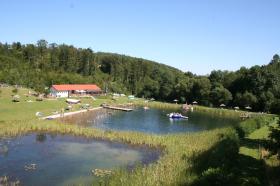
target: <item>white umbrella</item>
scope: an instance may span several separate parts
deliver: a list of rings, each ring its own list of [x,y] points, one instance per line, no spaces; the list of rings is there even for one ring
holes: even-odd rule
[[[249,106],[245,107],[245,109],[249,110],[253,109]]]
[[[220,107],[225,107],[226,105],[225,104],[221,104]]]

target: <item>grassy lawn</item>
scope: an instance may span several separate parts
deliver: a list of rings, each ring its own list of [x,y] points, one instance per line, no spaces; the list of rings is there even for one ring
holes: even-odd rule
[[[42,101],[36,101],[36,96],[27,96],[29,89],[20,88],[16,94],[11,91],[15,88],[11,88],[0,88],[1,92],[0,97],[0,114],[1,112],[0,122],[18,120],[28,120],[37,118],[35,114],[37,112],[42,112],[44,116],[51,115],[55,112],[60,112],[62,109],[67,107],[68,105],[65,98],[53,99],[45,99]],[[79,110],[81,109],[81,105],[85,104],[89,104],[93,107],[98,107],[102,103],[110,103],[119,104],[126,103],[129,101],[126,97],[122,97],[116,100],[113,100],[109,97],[101,96],[100,98],[96,96],[96,101],[91,98],[78,98],[81,100],[81,104],[73,105],[72,111]],[[20,95],[20,102],[12,102],[12,95]]]
[[[260,177],[266,177],[264,178],[268,180],[266,184],[271,185],[279,185],[280,162],[277,160],[276,156],[271,156],[263,158],[261,154],[263,150],[264,152],[264,147],[270,133],[269,127],[275,127],[277,126],[278,118],[275,119],[275,120],[268,125],[266,125],[256,130],[251,133],[241,141],[241,145],[239,150],[239,154],[244,157],[251,160],[256,162],[253,164],[245,160],[242,164],[243,167],[249,166],[254,167],[257,173]]]
[[[263,147],[264,143],[264,141],[268,139],[268,136],[270,132],[269,129],[270,126],[276,127],[277,119],[275,120],[267,126],[267,125],[264,126],[259,129],[256,130],[251,133],[246,137],[245,137],[243,141],[241,141],[240,152],[240,154],[242,154],[253,157],[253,158],[260,159],[260,148]]]

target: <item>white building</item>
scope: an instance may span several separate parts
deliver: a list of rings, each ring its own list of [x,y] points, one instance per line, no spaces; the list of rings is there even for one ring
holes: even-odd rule
[[[67,91],[61,91],[51,88],[50,90],[50,94],[55,97],[63,97],[61,98],[65,97],[69,97],[69,92]]]
[[[74,96],[85,96],[94,95],[102,93],[102,91],[97,85],[93,84],[63,84],[61,85],[52,85],[52,87],[50,89],[50,95],[56,97],[60,97],[62,98]]]

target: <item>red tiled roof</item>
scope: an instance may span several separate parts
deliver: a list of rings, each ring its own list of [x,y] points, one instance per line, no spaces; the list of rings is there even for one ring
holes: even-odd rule
[[[61,91],[65,91],[80,90],[97,91],[101,91],[101,90],[97,85],[93,84],[62,84],[60,85],[52,85],[52,89],[53,88],[56,90]]]

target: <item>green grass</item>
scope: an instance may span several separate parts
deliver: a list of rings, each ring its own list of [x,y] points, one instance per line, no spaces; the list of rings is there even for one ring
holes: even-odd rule
[[[13,87],[9,87],[7,88],[0,88],[1,92],[0,97],[0,114],[1,112],[0,122],[18,120],[28,120],[37,118],[35,114],[37,112],[42,112],[45,116],[54,114],[52,113],[56,111],[59,112],[68,105],[65,101],[65,98],[53,99],[44,99],[41,103],[40,101],[36,101],[36,97],[32,96],[26,96],[29,90],[23,88],[19,89],[18,93],[12,93]],[[96,96],[96,101],[91,98],[81,98],[81,104],[89,104],[93,107],[98,107],[101,103],[116,104],[120,104],[127,103],[128,99],[125,97],[120,98],[117,100],[112,100],[110,96],[109,97],[105,97],[101,99]],[[20,102],[12,102],[12,95],[16,95],[14,94],[20,95]],[[81,105],[73,105],[73,109],[71,111],[79,110]],[[26,102],[30,100],[33,102]]]
[[[270,132],[269,128],[272,127],[276,127],[278,121],[278,117],[276,117],[267,124],[255,130],[248,135],[248,136],[241,140],[241,145],[239,150],[239,154],[243,155],[249,158],[253,158],[257,163],[253,165],[260,165],[256,167],[254,167],[258,170],[262,170],[262,174],[264,174],[267,180],[267,184],[270,185],[278,185],[279,183],[280,163],[279,159],[275,156],[262,157],[262,151],[266,151],[264,147],[268,139]],[[246,165],[247,162],[243,163]]]
[[[248,138],[253,139],[267,139],[270,132],[269,130],[269,126],[265,125],[267,126],[263,126],[262,128],[256,130],[249,135]]]
[[[142,106],[147,106],[152,108],[165,109],[178,109],[182,108],[182,105],[178,104],[165,103],[157,101],[147,102],[143,101],[145,100],[140,99],[139,100],[135,100],[134,103],[135,105]]]
[[[194,105],[192,106],[194,110],[194,111],[201,112],[205,113],[206,114],[224,117],[229,118],[240,118],[240,115],[245,113],[250,115],[252,117],[262,116],[264,114],[255,113],[246,111],[229,109],[221,108],[211,108],[203,106],[198,105]],[[157,101],[147,102],[143,102],[145,101],[141,99],[139,100],[134,102],[136,105],[141,106],[146,106],[154,108],[163,109],[181,109],[183,105],[179,104],[165,103]]]
[[[269,127],[272,126],[276,126],[276,124],[278,120],[278,118],[274,118],[274,120],[273,120],[267,124],[257,129],[252,132],[240,142],[243,142],[240,148],[240,153],[245,155],[250,156],[257,159],[260,159],[260,148],[263,148],[264,144],[264,143],[268,138],[270,132]]]
[[[194,108],[195,111],[203,112],[207,114],[211,114],[218,115],[229,118],[230,117],[232,117],[237,118],[235,117],[241,118],[239,117],[243,114],[249,114],[251,118],[252,117],[261,116],[264,114],[257,113],[246,111],[241,110],[237,110],[222,108],[211,108],[203,106],[197,105],[195,105]]]

